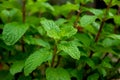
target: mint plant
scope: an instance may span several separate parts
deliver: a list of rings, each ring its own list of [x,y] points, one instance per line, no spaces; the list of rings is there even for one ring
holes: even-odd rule
[[[65,0],[65,2],[59,3],[61,5],[56,4],[52,5],[50,0],[2,0],[0,3],[0,33],[1,31],[0,39],[1,43],[0,44],[0,80],[105,80],[120,79],[120,70],[119,72],[120,64],[120,47],[119,49],[120,41],[120,36],[119,32],[120,22],[120,0],[102,0],[102,1],[106,7],[102,8],[98,8],[95,0]]]

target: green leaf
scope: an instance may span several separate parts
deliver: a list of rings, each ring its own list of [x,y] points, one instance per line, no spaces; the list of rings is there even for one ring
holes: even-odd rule
[[[99,66],[98,70],[103,76],[104,78],[107,74],[107,72],[104,68],[100,67]]]
[[[49,50],[45,49],[39,49],[39,50],[34,52],[34,53],[29,56],[25,62],[24,72],[27,77],[33,70],[34,70],[44,62],[48,60],[48,59],[51,55],[52,54]]]
[[[75,0],[75,3],[78,4],[78,3],[81,4],[87,4],[89,2],[93,2],[93,0]]]
[[[96,16],[88,15],[83,15],[85,16],[81,17],[80,22],[81,26],[84,27],[94,22],[97,17]]]
[[[2,37],[4,41],[7,45],[14,45],[24,34],[27,30],[29,26],[27,24],[23,24],[15,22],[11,22],[13,23],[9,23],[4,26],[2,35],[4,35]]]
[[[112,0],[111,6],[117,5],[119,2],[120,4],[119,0]],[[110,2],[110,0],[104,0],[104,1],[106,4],[107,6]]]
[[[27,16],[29,17],[26,17],[26,23],[30,23],[28,24],[32,26],[32,27],[37,26],[35,25],[39,25],[40,21],[40,19],[36,17],[30,16],[32,17]],[[35,27],[35,28],[36,28],[37,27]]]
[[[68,16],[66,15],[71,11],[78,10],[79,9],[79,5],[77,4],[73,4],[69,2],[67,2],[67,3],[61,6],[61,8],[60,13],[63,14],[64,16]],[[61,12],[62,9],[62,13]]]
[[[120,15],[115,15],[114,18],[114,22],[118,25],[120,25]]]
[[[59,49],[64,51],[65,52],[73,58],[79,60],[80,56],[80,52],[77,46],[74,42],[70,41],[71,42],[62,41],[58,46]]]
[[[29,36],[25,37],[24,41],[29,44],[42,46],[47,48],[51,48],[50,47],[49,43],[41,39],[32,37],[33,36]]]
[[[0,80],[13,80],[14,76],[12,74],[11,75],[9,71],[5,70],[1,70],[0,73]]]
[[[104,67],[108,68],[112,68],[112,65],[108,62],[107,61],[103,61],[101,65]]]
[[[85,62],[93,69],[95,68],[95,64],[90,58],[86,58]]]
[[[48,9],[52,11],[54,11],[53,5],[52,7],[49,3],[41,3],[41,6]]]
[[[60,15],[64,15],[62,16],[67,17],[70,12],[73,11],[79,10],[79,4],[73,4],[69,2],[67,2],[67,3],[61,6],[62,5],[58,6],[54,6],[55,10],[54,12],[53,10],[53,15],[57,16]]]
[[[85,62],[93,69],[96,67],[94,61],[91,59],[87,57],[83,56],[81,56],[80,60]]]
[[[1,10],[0,16],[2,20],[4,23],[7,22],[8,22],[8,18],[10,17],[10,12],[7,10],[3,10],[2,12]]]
[[[14,75],[19,72],[21,72],[24,66],[24,61],[18,61],[14,62],[10,69],[10,73],[13,75]]]
[[[47,80],[71,80],[70,77],[69,73],[64,69],[62,68],[47,68],[46,72],[46,76]]]
[[[98,16],[103,15],[103,11],[99,9],[95,9],[91,8],[93,9],[87,9],[95,15]]]
[[[68,21],[67,20],[62,18],[61,18],[56,21],[55,22],[56,24],[60,26],[64,23]]]
[[[47,35],[50,37],[56,39],[54,40],[59,39],[60,39],[60,34],[59,36],[60,31],[59,27],[56,25],[54,21],[50,20],[42,20],[41,23],[45,30],[46,32],[47,30]]]
[[[91,43],[92,40],[90,39],[89,35],[85,34],[76,34],[75,36],[78,40],[79,41],[85,46],[83,47],[89,47]]]
[[[108,38],[107,38],[103,41],[103,45],[104,47],[108,47],[112,46],[113,42],[113,40]]]
[[[107,38],[103,40],[102,45],[105,47],[110,47],[115,45],[119,45],[120,43],[120,41],[119,40],[115,40],[110,38]]]
[[[77,29],[75,29],[72,25],[66,24],[67,25],[63,25],[61,28],[61,36],[63,37],[67,37],[68,38],[76,34],[77,33]]]
[[[3,10],[0,14],[0,16],[2,20],[4,23],[12,21],[22,21],[22,14],[20,10],[14,8],[10,10]]]
[[[96,34],[97,32],[93,26],[93,24],[91,25],[87,25],[89,26],[84,27],[85,30],[93,34]]]
[[[37,31],[38,31],[40,35],[44,36],[46,32],[42,26],[38,26],[40,27],[37,27]]]
[[[111,34],[107,36],[114,39],[120,40],[120,35],[116,34]]]
[[[89,76],[88,76],[87,80],[98,80],[99,78],[99,74],[97,73],[95,73],[93,74]]]

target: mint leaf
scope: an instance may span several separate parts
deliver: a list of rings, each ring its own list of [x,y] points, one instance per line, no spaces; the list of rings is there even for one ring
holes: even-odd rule
[[[114,22],[118,25],[120,25],[120,15],[115,15],[114,18]]]
[[[34,70],[44,62],[47,61],[50,56],[51,52],[49,50],[45,49],[39,49],[39,50],[34,52],[34,53],[29,56],[25,62],[24,72],[27,77],[33,70]]]
[[[15,22],[11,22],[13,23],[9,23],[4,26],[2,35],[4,35],[2,37],[4,41],[7,45],[14,45],[24,34],[27,30],[29,26],[26,24],[19,23]]]
[[[59,50],[63,50],[65,52],[73,58],[79,60],[80,56],[80,52],[77,46],[74,42],[71,41],[71,42],[62,41],[58,46]]]
[[[49,49],[50,48],[50,44],[48,42],[38,38],[35,38],[31,36],[28,36],[24,38],[24,40],[27,44],[31,45],[29,44],[34,45],[38,45]]]
[[[24,66],[24,61],[18,61],[14,62],[10,69],[10,73],[13,75],[14,75],[19,72],[21,72]]]
[[[71,80],[70,77],[69,73],[64,69],[62,68],[47,68],[46,72],[46,76],[47,80]]]
[[[85,27],[86,26],[94,22],[97,17],[96,16],[88,15],[83,15],[85,16],[81,17],[80,22],[81,26]]]
[[[66,24],[67,25],[63,25],[61,28],[61,36],[63,37],[67,37],[68,38],[76,34],[77,33],[77,29],[75,29],[72,25]]]
[[[47,33],[48,36],[55,39],[56,41],[56,39],[60,39],[60,34],[59,36],[60,31],[59,27],[56,25],[54,21],[50,20],[42,20],[41,23]]]

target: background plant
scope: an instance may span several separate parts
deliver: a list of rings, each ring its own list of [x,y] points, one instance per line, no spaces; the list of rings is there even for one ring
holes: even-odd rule
[[[63,0],[52,2],[55,0],[2,0],[0,3],[0,33],[1,31],[0,39],[1,43],[0,44],[0,80],[106,80],[115,79],[115,78],[119,79],[120,71],[119,72],[120,62],[120,36],[119,32],[120,20],[120,1],[118,0],[73,0],[74,1],[68,0]]]

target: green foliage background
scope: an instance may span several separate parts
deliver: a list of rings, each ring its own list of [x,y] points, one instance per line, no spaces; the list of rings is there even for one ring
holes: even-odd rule
[[[103,7],[97,8],[98,4],[94,2],[97,0],[64,0],[53,2],[55,0],[0,0],[0,58],[0,80],[103,80],[120,79],[120,45],[120,0],[102,0],[102,1],[106,7]]]

